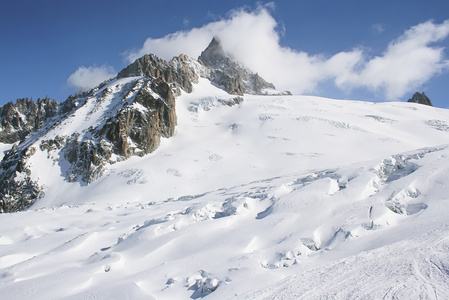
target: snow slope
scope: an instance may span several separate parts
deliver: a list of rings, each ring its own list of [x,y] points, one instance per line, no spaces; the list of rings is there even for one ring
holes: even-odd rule
[[[0,143],[0,159],[2,159],[5,153],[6,153],[12,148],[14,144],[8,144]]]
[[[111,165],[104,176],[89,186],[66,182],[61,174],[62,163],[56,163],[43,152],[34,154],[32,174],[46,182],[45,196],[28,211],[0,216],[0,298],[5,299],[185,299],[193,298],[224,299],[361,298],[449,298],[449,240],[447,187],[449,183],[449,111],[411,103],[374,103],[336,100],[305,96],[246,96],[240,105],[229,107],[222,100],[233,98],[202,78],[192,94],[184,94],[177,99],[178,126],[175,137],[164,140],[158,150],[142,158],[136,157]],[[70,127],[85,128],[85,116],[74,115]]]

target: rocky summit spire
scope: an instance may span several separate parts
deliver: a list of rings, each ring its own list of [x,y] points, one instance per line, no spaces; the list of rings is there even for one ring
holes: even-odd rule
[[[266,81],[256,73],[254,73],[242,64],[231,57],[225,52],[218,38],[214,37],[205,50],[201,54],[198,59],[198,61],[208,68],[212,69],[209,79],[216,84],[223,87],[229,93],[243,95],[244,93],[253,94],[264,94],[268,90],[272,91],[276,89],[273,84]]]
[[[37,102],[27,98],[17,99],[15,104],[10,102],[0,107],[0,143],[7,143],[9,144],[21,141],[30,133],[34,132],[41,128],[47,120],[55,116],[58,110],[58,103],[54,100],[47,98],[43,99],[38,99]]]
[[[422,94],[418,92],[416,92],[411,99],[408,100],[408,102],[414,103],[425,104],[423,105],[433,106],[430,100],[425,94],[424,91]]]
[[[219,68],[227,59],[230,60],[224,51],[221,44],[218,39],[214,37],[207,47],[201,54],[198,60],[204,64],[206,66],[215,68]]]

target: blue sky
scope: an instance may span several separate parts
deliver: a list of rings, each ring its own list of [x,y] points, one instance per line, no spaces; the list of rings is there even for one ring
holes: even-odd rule
[[[72,94],[118,72],[138,56],[148,52],[153,52],[166,59],[183,52],[194,57],[206,47],[211,36],[218,35],[229,52],[281,89],[288,89],[295,93],[318,95],[326,97],[375,101],[406,100],[416,91],[425,91],[436,106],[449,108],[449,78],[449,0],[379,0],[375,1],[355,0],[274,1],[268,2],[221,0],[177,1],[117,0],[2,0],[0,4],[0,104],[23,97],[42,98],[46,96],[62,101]]]

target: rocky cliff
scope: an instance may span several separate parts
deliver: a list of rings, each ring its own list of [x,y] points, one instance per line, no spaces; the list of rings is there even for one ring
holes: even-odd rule
[[[422,94],[418,92],[416,92],[411,99],[408,100],[408,102],[414,103],[425,104],[423,105],[433,106],[430,100],[426,95],[424,92]]]
[[[148,76],[154,78],[159,78],[168,83],[173,84],[189,93],[192,91],[192,84],[198,82],[198,75],[193,67],[194,61],[185,55],[181,55],[172,59],[171,61],[167,62],[150,53],[138,59],[133,63],[121,71],[117,76],[117,78],[123,78],[133,76]]]
[[[41,128],[46,121],[55,116],[58,110],[58,103],[54,100],[47,98],[43,99],[39,99],[35,102],[27,98],[17,99],[16,103],[10,102],[0,107],[0,142],[10,144],[23,140],[27,135]]]
[[[255,94],[259,95],[268,93],[268,91],[275,91],[275,86],[271,83],[267,82],[256,73],[254,73],[246,67],[225,53],[221,44],[217,38],[213,38],[213,39],[205,50],[201,54],[198,59],[198,61],[211,70],[207,77],[219,86],[222,86],[228,93],[240,95],[246,94]]]

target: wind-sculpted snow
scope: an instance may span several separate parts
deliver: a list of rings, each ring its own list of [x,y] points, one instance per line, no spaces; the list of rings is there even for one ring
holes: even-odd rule
[[[183,93],[177,100],[178,125],[172,139],[162,139],[160,147],[149,155],[116,162],[105,171],[103,176],[88,186],[67,182],[61,173],[64,161],[57,161],[46,151],[38,151],[30,168],[44,183],[44,196],[27,211],[0,215],[0,295],[6,299],[215,299],[368,298],[449,298],[449,276],[447,259],[449,162],[448,132],[428,125],[429,120],[449,121],[449,113],[445,110],[404,103],[372,103],[334,100],[303,96],[243,96],[244,100],[232,106],[218,104],[218,99],[229,101],[235,98],[200,78],[191,94]],[[206,97],[213,97],[212,105],[202,105]]]
[[[449,209],[442,206],[448,200],[444,196],[447,175],[449,148],[445,146],[389,157],[380,162],[370,161],[331,170],[320,170],[274,177],[191,196],[157,202],[132,201],[110,204],[102,202],[30,211],[3,216],[1,220],[2,234],[0,239],[3,255],[0,261],[1,282],[0,293],[11,299],[22,299],[27,297],[80,299],[86,297],[119,299],[124,291],[135,299],[155,298],[160,299],[211,297],[215,299],[238,297],[245,299],[273,298],[278,294],[288,298],[306,297],[363,298],[369,295],[405,298],[448,297],[449,262],[444,254],[449,245],[443,237],[449,233],[444,217]],[[423,208],[411,213],[394,212],[389,207],[391,200]],[[252,293],[244,294],[254,288],[264,286],[286,276],[283,282]],[[118,175],[127,178],[135,176],[140,170],[131,170]],[[377,181],[375,194],[367,195],[363,190],[370,187]],[[404,169],[396,178],[388,179]]]

